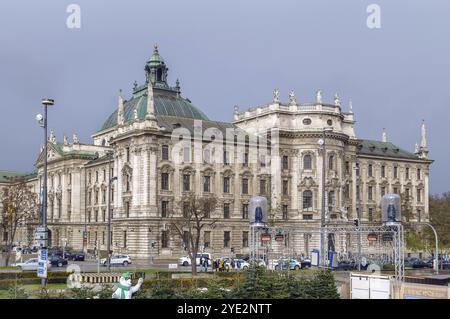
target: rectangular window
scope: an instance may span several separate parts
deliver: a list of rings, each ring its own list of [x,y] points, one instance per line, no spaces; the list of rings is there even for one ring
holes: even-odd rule
[[[248,194],[248,180],[249,179],[246,178],[242,179],[242,194]]]
[[[382,165],[381,168],[381,176],[382,178],[386,177],[386,170],[384,165]]]
[[[95,215],[95,222],[98,222],[98,211],[96,208],[95,213],[94,217]]]
[[[262,179],[260,181],[260,188],[259,193],[262,195],[266,194],[266,180]]]
[[[211,164],[211,154],[210,149],[205,149],[203,152],[203,159],[204,163]]]
[[[190,191],[190,175],[188,174],[184,174],[183,177],[183,191],[185,192]]]
[[[405,195],[407,198],[407,200],[410,196],[410,189],[409,188],[405,188]]]
[[[204,234],[204,247],[206,248],[210,247],[211,243],[211,232],[209,231],[205,231]]]
[[[244,153],[244,157],[243,166],[247,167],[249,163],[249,155],[248,153]]]
[[[417,169],[417,180],[420,180],[421,178],[421,169],[419,169],[421,168]]]
[[[129,217],[130,213],[130,204],[129,202],[125,202],[125,214],[127,218]]]
[[[230,164],[229,153],[228,151],[224,151],[223,154],[223,161],[224,165],[228,165]]]
[[[167,173],[162,173],[161,176],[161,189],[164,190],[169,190],[169,174]]]
[[[229,248],[230,246],[230,231],[224,231],[224,245],[223,247],[225,248]]]
[[[209,193],[210,191],[210,176],[204,176],[203,179],[203,192],[205,192]]]
[[[396,166],[394,166],[394,178],[398,178],[398,167]]]
[[[162,201],[161,204],[161,217],[164,218],[168,217],[168,208],[169,202],[167,201]]]
[[[288,182],[287,180],[283,180],[282,187],[282,191],[283,195],[288,195]]]
[[[126,248],[127,246],[127,231],[123,231],[123,248]]]
[[[373,208],[369,208],[368,215],[369,222],[372,222],[373,220]]]
[[[96,171],[96,182],[100,181],[99,180],[99,173],[100,172]]]
[[[356,163],[356,176],[359,176],[360,174],[360,170],[359,163]]]
[[[356,187],[356,199],[359,200],[360,200],[360,187],[358,184]]]
[[[169,231],[162,231],[161,234],[161,247],[164,248],[168,248],[169,246]]]
[[[224,219],[229,219],[230,217],[230,204],[228,203],[224,203],[223,211],[224,215]]]
[[[229,193],[230,191],[230,177],[224,177],[223,180],[223,192],[225,193]]]
[[[183,234],[183,246],[185,250],[188,248],[189,244],[189,233],[188,231],[184,231]]]
[[[407,179],[411,178],[409,176],[409,167],[406,167],[405,172],[405,178]]]
[[[243,204],[242,207],[242,217],[243,219],[247,219],[249,218],[248,215],[248,206],[249,208],[248,204]]]
[[[386,188],[385,187],[381,187],[381,196],[384,196],[386,193]]]
[[[169,160],[169,149],[168,145],[163,145],[161,151],[162,160]]]
[[[373,188],[372,186],[368,186],[368,200],[373,200]]]
[[[371,177],[373,176],[373,166],[374,165],[370,164],[368,166],[368,176]]]
[[[418,222],[421,222],[421,209],[417,209],[417,218]]]
[[[285,220],[289,219],[288,218],[288,205],[283,205],[282,208],[282,218]]]
[[[243,240],[242,238],[242,247],[245,248],[249,247],[249,232],[247,231],[243,231],[242,236]]]
[[[183,161],[186,163],[190,163],[190,159],[191,153],[190,146],[185,146],[183,149]]]
[[[288,170],[289,166],[288,160],[288,156],[284,155],[282,158],[282,169],[284,170]]]
[[[183,218],[188,218],[186,219],[190,218],[190,207],[189,203],[183,203]]]
[[[347,160],[345,163],[345,174],[350,174],[350,164]]]
[[[102,221],[105,222],[106,220],[106,210],[104,209],[102,209]]]
[[[264,155],[261,155],[260,158],[260,167],[265,167],[266,165],[266,160]]]
[[[126,149],[126,161],[129,162],[130,160],[130,149],[128,146]]]
[[[396,187],[393,188],[393,193],[396,194],[398,194],[398,188]]]
[[[102,235],[102,245],[106,244],[105,243],[105,233],[103,230]]]
[[[422,201],[421,198],[421,189],[417,189],[417,202],[421,202]]]
[[[313,218],[313,214],[303,214],[303,220],[312,220]]]

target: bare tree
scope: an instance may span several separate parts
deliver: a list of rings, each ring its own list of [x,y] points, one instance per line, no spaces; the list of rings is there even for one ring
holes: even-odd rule
[[[4,235],[5,249],[4,255],[5,257],[5,265],[8,266],[17,231],[21,226],[25,229],[38,222],[39,211],[39,207],[37,194],[32,192],[24,178],[11,180],[11,184],[3,188],[1,195],[2,208],[1,215],[1,227]]]
[[[196,256],[200,249],[200,240],[203,228],[214,228],[217,220],[211,217],[214,211],[216,210],[218,202],[217,198],[214,194],[201,196],[190,193],[183,196],[177,206],[178,206],[179,211],[174,211],[170,229],[182,238],[183,242],[191,260],[192,276],[197,274]]]

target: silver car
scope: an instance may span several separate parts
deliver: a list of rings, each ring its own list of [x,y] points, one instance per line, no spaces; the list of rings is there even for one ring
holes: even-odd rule
[[[12,265],[14,266],[19,267],[23,270],[21,271],[34,271],[38,269],[38,258],[32,258],[22,263],[18,263]],[[47,267],[48,269],[51,268],[51,264],[50,261],[47,261]]]

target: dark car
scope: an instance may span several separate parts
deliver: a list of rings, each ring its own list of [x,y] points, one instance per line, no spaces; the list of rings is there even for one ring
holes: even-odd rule
[[[425,261],[419,259],[415,259],[409,263],[412,268],[417,268],[415,269],[422,268],[429,268],[429,263]],[[431,264],[432,266],[432,263]]]
[[[68,261],[65,259],[59,256],[53,256],[49,258],[49,260],[52,266],[63,267],[63,266],[68,264]]]
[[[65,258],[69,260],[78,261],[84,261],[85,259],[85,254],[82,252],[65,252]]]
[[[336,266],[336,270],[342,270],[346,271],[355,269],[355,262],[353,261],[346,261],[344,260],[339,262],[337,268]]]

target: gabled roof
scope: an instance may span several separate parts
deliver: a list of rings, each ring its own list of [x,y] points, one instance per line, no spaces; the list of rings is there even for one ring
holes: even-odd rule
[[[422,160],[417,155],[410,152],[404,150],[393,144],[389,142],[385,142],[370,140],[360,139],[357,151],[358,155],[367,155],[372,156],[387,157],[403,159]]]

